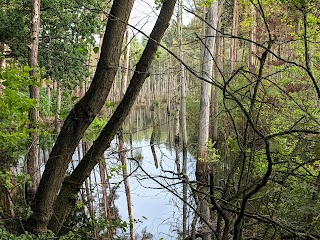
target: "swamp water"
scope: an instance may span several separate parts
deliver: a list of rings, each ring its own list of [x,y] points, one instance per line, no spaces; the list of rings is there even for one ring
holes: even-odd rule
[[[127,163],[127,169],[129,176],[133,213],[135,221],[134,227],[137,240],[142,239],[142,232],[146,232],[151,234],[153,238],[144,238],[157,240],[162,239],[180,239],[179,234],[182,230],[183,183],[178,174],[178,168],[176,158],[177,154],[174,148],[174,116],[168,116],[165,110],[157,108],[152,111],[145,108],[137,108],[128,116],[123,130]],[[122,166],[119,159],[118,148],[118,137],[116,137],[112,143],[110,148],[105,152],[105,160],[107,168],[107,176],[110,186],[103,186],[101,179],[99,166],[96,166],[92,172],[90,177],[84,185],[82,191],[90,197],[82,200],[90,201],[96,216],[104,216],[103,203],[103,188],[107,188],[108,195],[116,188],[115,195],[114,205],[118,210],[118,214],[122,221],[126,221],[128,225],[126,233],[119,232],[119,236],[125,235],[129,237],[129,221],[126,196],[125,191],[122,172]],[[70,173],[76,167],[79,161],[83,156],[84,148],[88,148],[81,142],[73,155],[73,160],[69,167]],[[195,159],[188,151],[188,160],[187,173],[189,180],[195,180]],[[151,148],[150,139],[155,125],[157,125],[154,142],[154,153]],[[190,226],[194,215],[188,206],[189,214],[187,218],[187,226]],[[195,205],[189,188],[188,189],[188,203]],[[41,158],[43,162],[48,158],[49,152],[41,152]],[[178,150],[180,168],[182,170],[182,153]],[[155,163],[155,155],[158,163],[158,169]],[[41,168],[42,173],[44,169],[44,162]],[[88,216],[90,215],[89,209],[86,209]],[[91,193],[86,192],[89,188]]]

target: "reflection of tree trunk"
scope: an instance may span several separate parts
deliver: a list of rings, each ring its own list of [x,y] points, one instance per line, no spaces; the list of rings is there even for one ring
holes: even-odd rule
[[[118,134],[119,140],[119,157],[122,165],[122,169],[124,182],[125,190],[127,201],[128,214],[130,223],[130,238],[131,240],[135,240],[134,223],[133,211],[132,206],[131,194],[129,178],[128,171],[128,167],[126,157],[126,152],[124,146],[124,142],[122,129],[120,129]]]
[[[77,155],[78,157],[77,162],[78,160],[77,164],[79,164],[80,161],[82,157],[81,158],[81,153],[82,145],[80,142],[77,147]],[[85,198],[83,189],[81,189],[80,192],[80,196],[83,203],[85,203]]]
[[[91,191],[89,187],[88,179],[85,180],[85,184],[86,198],[87,198],[86,202],[89,213],[91,219],[94,220],[94,214],[93,207],[91,205],[92,202]],[[89,147],[87,142],[83,142],[82,145],[82,155],[83,157],[86,153]],[[87,178],[91,178],[91,174],[90,176]]]
[[[175,88],[174,84],[171,84],[172,82],[175,83],[172,78],[172,74],[168,74],[167,77],[167,120],[168,138],[169,148],[171,152],[173,140],[173,128],[171,122],[171,114],[172,106],[171,100],[172,96],[171,93],[172,89],[176,89]],[[169,54],[169,63],[168,67],[171,68],[172,66],[171,54],[170,56]]]
[[[86,205],[88,209],[90,218],[93,222],[95,219],[94,202],[92,191],[93,191],[92,182],[92,174],[90,174],[90,176],[85,180],[85,184],[86,200]],[[90,146],[91,145],[87,142],[83,142],[82,147],[82,152],[83,150],[82,156],[84,156],[88,150]],[[93,229],[93,233],[96,238],[97,236],[97,229],[95,226]]]
[[[180,81],[181,89],[180,87],[181,93],[181,119],[182,153],[182,168],[183,178],[186,174],[187,164],[187,140],[186,117],[186,83],[185,68],[183,64],[180,64]],[[182,0],[179,0],[178,21],[178,26],[179,56],[181,61],[184,61],[184,55],[182,45],[183,41],[182,30],[182,4],[183,4]],[[185,238],[187,231],[187,186],[185,181],[183,184],[183,217],[182,222],[183,228],[182,237]],[[175,149],[178,150],[180,149]]]
[[[110,206],[107,192],[106,190],[108,186],[106,176],[106,164],[104,159],[99,159],[99,169],[101,182],[102,186],[103,202],[104,211],[105,215],[105,218],[110,221],[111,219]]]
[[[213,86],[211,94],[212,94],[211,101],[211,126],[210,137],[215,143],[215,148],[217,148],[218,140],[218,116],[219,106],[218,101],[219,93],[219,89],[217,86]],[[215,54],[215,62],[213,72],[214,70],[214,81],[219,82],[220,75],[219,71],[220,65],[220,36],[219,32],[221,25],[220,18],[217,24],[217,29],[216,34],[217,36],[215,40],[215,48],[214,46]],[[211,167],[210,176],[210,195],[214,197],[214,186],[219,178],[217,175],[219,166],[215,163],[211,163]],[[211,216],[217,220],[212,220],[217,222],[217,228],[216,226],[217,235],[220,239],[222,228],[222,217],[220,213],[216,216]],[[219,14],[223,11],[219,8]],[[211,202],[212,206],[215,203]],[[213,197],[210,199],[214,200]]]
[[[180,161],[180,136],[179,138],[180,130],[180,120],[179,116],[180,108],[180,99],[178,95],[177,97],[176,103],[175,118],[175,129],[174,142],[176,158],[175,159],[177,168],[177,172],[179,173],[181,172]]]
[[[157,167],[158,169],[158,162],[155,150],[154,144],[154,140],[157,130],[157,128],[156,115],[154,107],[152,110],[153,128],[150,140],[150,145],[154,161],[156,169]]]
[[[126,93],[93,145],[70,176],[68,176],[68,181],[63,181],[61,190],[56,184],[61,182],[53,178],[54,186],[50,183],[50,187],[57,189],[42,189],[45,196],[55,197],[51,193],[57,194],[56,190],[60,190],[54,206],[54,217],[51,218],[51,229],[55,232],[59,232],[61,226],[69,212],[71,207],[74,203],[73,197],[79,190],[82,184],[89,175],[106,149],[110,147],[111,142],[127,116],[135,101],[148,74],[150,64],[154,57],[157,49],[172,16],[176,0],[166,0],[163,3],[156,23],[145,48],[139,61],[136,65],[136,70],[132,77]],[[104,100],[100,106],[100,100],[104,99],[100,90],[106,91],[105,86],[101,87],[101,84],[107,84],[108,76],[104,82],[99,78],[94,78],[92,84],[86,95],[75,106],[73,110],[65,122],[65,125],[58,138],[57,143],[62,140],[68,140],[68,146],[66,147],[66,141],[63,142],[63,150],[70,150],[73,146],[74,142],[78,141],[79,134],[83,132],[87,125],[78,118],[74,121],[75,113],[93,114],[96,112],[91,108],[102,107],[104,103]],[[123,22],[126,22],[125,16],[129,13],[132,6],[132,1],[118,0],[114,2],[111,12],[113,16],[117,16],[121,21],[116,21],[112,22],[117,26],[112,25],[111,29],[115,30],[111,36],[106,34],[112,42],[112,45],[122,41],[119,35],[115,40],[115,36],[124,30]],[[38,200],[45,206],[37,210],[36,203],[32,209],[37,211],[36,217],[29,218],[29,226],[35,222],[36,226],[32,226],[35,231],[43,231],[46,227],[46,217],[50,217],[50,213],[45,214],[40,210],[45,207],[49,207],[53,203],[54,199],[41,198],[42,194],[37,194]],[[51,164],[51,169],[55,170],[53,176],[49,170],[43,183],[42,187],[47,186],[46,182],[59,173],[59,178],[61,181],[61,164],[59,169],[54,168]],[[52,157],[51,163],[57,164],[57,161],[62,164],[68,163],[69,159],[64,153],[62,157],[60,155]],[[103,63],[111,61],[103,58],[98,62],[97,74],[99,67]],[[108,70],[105,74],[110,75],[113,69],[113,67],[105,67],[99,70],[105,69]],[[101,54],[114,58],[116,53],[110,55],[103,51]],[[91,112],[84,111],[81,107],[86,109],[90,107]],[[58,151],[60,143],[53,148]],[[88,121],[93,119],[94,116],[90,115]],[[75,127],[77,131],[76,134],[69,131],[75,131]],[[103,43],[108,44],[107,40]],[[91,107],[91,103],[96,103],[92,106]],[[91,95],[98,97],[97,99]],[[114,77],[110,76],[111,80]]]
[[[38,86],[30,85],[29,90],[30,94],[30,98],[37,100],[36,106],[32,108],[29,112],[30,127],[31,129],[30,133],[31,143],[27,158],[27,172],[30,176],[32,181],[31,184],[27,184],[26,189],[26,199],[28,203],[32,202],[35,196],[40,180],[40,162],[39,155],[40,157],[39,142],[39,135],[37,131],[39,118],[39,112],[37,108],[40,99],[40,95]],[[30,76],[37,82],[37,77],[38,53],[39,40],[40,22],[40,0],[32,0],[32,15],[31,36],[31,40],[29,48],[29,66],[34,69],[30,71]]]
[[[132,129],[130,126],[129,134],[130,148],[130,153],[132,159],[133,157],[133,134]],[[128,125],[131,126],[132,126],[132,122]]]
[[[91,220],[94,220],[94,212],[92,204],[93,198],[92,200],[92,195],[91,190],[89,186],[89,179],[92,177],[90,176],[88,180],[87,178],[85,182],[86,196],[87,199],[86,204],[89,211],[89,213]]]

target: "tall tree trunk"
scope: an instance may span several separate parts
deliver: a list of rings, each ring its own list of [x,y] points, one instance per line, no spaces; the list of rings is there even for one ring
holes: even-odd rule
[[[5,69],[6,67],[6,61],[5,52],[6,46],[5,44],[0,42],[0,69]],[[1,86],[1,82],[0,81],[0,86]],[[1,87],[0,88],[1,90]]]
[[[200,212],[201,218],[209,223],[211,222],[208,202],[205,196],[205,194],[209,192],[207,185],[208,183],[208,167],[207,158],[208,156],[207,143],[209,139],[209,128],[210,124],[209,120],[210,112],[211,84],[207,82],[203,81],[201,85],[200,116],[198,136],[198,148],[196,168],[196,179],[198,183],[198,189],[200,192],[204,192],[204,194],[199,193]],[[208,25],[206,31],[205,49],[204,50],[202,72],[202,77],[208,81],[212,81],[213,60],[212,55],[214,47],[214,38],[211,36],[214,36],[216,32],[211,26],[212,26],[216,29],[217,28],[218,8],[218,1],[214,1],[210,6],[207,13],[207,21]],[[211,239],[211,234],[207,233],[203,238],[203,239],[207,240]],[[209,228],[209,226],[204,226],[205,228]]]
[[[75,204],[74,196],[77,194],[82,184],[88,176],[104,152],[109,146],[119,128],[123,123],[134,103],[144,82],[148,75],[148,70],[152,60],[154,57],[158,47],[158,43],[162,38],[171,18],[174,8],[176,0],[168,0],[163,3],[159,16],[150,36],[150,38],[140,59],[136,66],[136,70],[131,80],[125,95],[101,133],[75,170],[64,182],[56,202],[54,210],[55,213],[51,220],[50,227],[55,233],[59,232],[61,226],[64,222],[66,217],[70,211],[70,207]],[[116,9],[121,8],[121,10],[126,11],[125,6],[127,6],[128,2],[123,0],[119,0],[114,2],[113,6],[111,12],[111,16],[119,16],[113,10],[114,5]],[[113,40],[119,41],[119,37],[114,39],[114,35],[109,33],[104,35],[107,36],[112,37]],[[101,83],[95,86],[97,89],[101,89]],[[82,99],[86,99],[92,102],[91,98],[86,98],[86,96]],[[86,95],[91,92],[90,88]],[[75,134],[71,135],[74,139]]]
[[[56,95],[57,99],[56,100],[57,107],[55,115],[55,130],[58,134],[59,133],[61,128],[60,123],[61,125],[60,120],[61,105],[62,95],[62,91],[61,80],[57,80],[57,88]]]
[[[211,118],[212,116],[211,125],[210,137],[215,143],[215,148],[218,149],[220,145],[218,128],[219,124],[218,120],[219,114],[219,93],[220,89],[216,86],[212,89],[211,108]],[[217,23],[217,27],[215,43],[215,48],[214,46],[215,54],[215,62],[213,72],[214,70],[214,81],[218,83],[220,82],[220,71],[222,71],[221,66],[222,66],[220,56],[221,56],[220,52],[221,36],[220,32],[221,26],[221,21],[220,17],[223,10],[223,4],[220,2],[219,6]],[[218,239],[227,240],[228,238],[230,224],[226,214],[222,216],[219,212],[213,221],[217,223],[216,232]],[[213,206],[215,205],[214,192],[214,185],[218,182],[219,178],[218,174],[221,167],[218,163],[211,163],[210,180],[210,185],[211,205]],[[224,228],[222,229],[223,223],[222,225],[222,220],[224,220]]]
[[[252,4],[250,10],[252,21],[250,33],[250,38],[251,42],[249,42],[249,52],[248,56],[249,58],[248,60],[249,70],[254,73],[255,71],[255,60],[256,48],[255,43],[256,39],[255,34],[256,36],[256,12],[254,4]]]
[[[238,38],[239,17],[239,0],[234,0],[233,13],[233,19],[232,32],[232,36],[234,36],[235,37],[231,39],[231,43],[230,60],[231,62],[230,67],[230,71],[232,72],[237,64],[238,60],[238,41],[237,36]]]
[[[129,30],[128,26],[126,30],[125,40],[124,45],[125,43],[124,58],[123,71],[121,82],[121,97],[124,95],[127,87],[128,76],[129,70],[129,63],[130,45]]]
[[[30,85],[29,90],[30,94],[30,98],[35,99],[37,102],[35,107],[30,110],[29,115],[30,124],[31,132],[30,131],[31,145],[28,153],[27,160],[27,173],[30,175],[32,182],[31,184],[27,184],[26,189],[26,199],[29,204],[32,203],[39,185],[41,175],[40,174],[40,162],[39,155],[40,157],[39,142],[39,135],[37,131],[37,127],[39,119],[39,112],[37,108],[38,103],[40,99],[39,88],[34,85]],[[30,73],[31,78],[37,79],[38,52],[39,42],[40,20],[40,0],[32,0],[32,15],[31,36],[31,40],[29,48],[29,66],[33,69]]]
[[[37,191],[34,203],[32,206],[33,215],[27,220],[27,229],[35,233],[47,231],[47,226],[52,214],[54,204],[70,161],[77,145],[82,138],[85,131],[104,105],[106,99],[113,82],[119,63],[121,48],[123,37],[133,4],[134,0],[115,0],[110,13],[110,17],[105,32],[105,37],[103,41],[101,55],[98,63],[97,68],[90,87],[83,98],[77,103],[71,111],[66,119],[49,157],[48,161]]]
[[[125,191],[127,202],[127,207],[129,219],[130,233],[130,238],[131,240],[135,240],[134,223],[131,194],[129,178],[127,165],[126,154],[124,146],[124,141],[122,129],[120,129],[118,134],[119,142],[119,157],[122,165],[122,169],[124,182]]]
[[[180,67],[180,83],[181,87],[180,90],[181,96],[180,95],[181,103],[181,107],[180,116],[181,120],[182,152],[182,173],[184,178],[186,176],[187,164],[187,138],[186,115],[186,84],[185,67],[181,62]],[[178,31],[179,53],[179,57],[182,62],[184,61],[183,49],[182,45],[183,41],[183,37],[182,26],[183,28],[182,15],[183,1],[179,0],[178,13]],[[187,234],[187,184],[185,181],[183,184],[183,216],[182,223],[183,229],[182,236],[184,240]]]

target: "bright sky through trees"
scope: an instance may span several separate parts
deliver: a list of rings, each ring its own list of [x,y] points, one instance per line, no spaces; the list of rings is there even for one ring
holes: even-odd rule
[[[156,9],[156,5],[154,0],[137,0],[139,1],[135,1],[132,12],[131,12],[129,24],[133,26],[148,35],[149,35],[153,27],[158,15],[159,11],[159,10]],[[190,22],[192,18],[192,14],[185,12],[183,14],[183,22],[185,25],[189,23]],[[141,38],[143,34],[139,34],[137,30],[131,29],[134,33],[134,34],[138,34],[139,38]],[[188,8],[191,8],[190,3],[185,3],[184,7]]]

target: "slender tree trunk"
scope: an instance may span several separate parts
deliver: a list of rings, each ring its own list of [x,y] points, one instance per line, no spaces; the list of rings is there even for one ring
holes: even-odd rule
[[[92,195],[91,190],[89,186],[89,180],[90,176],[87,180],[86,178],[85,184],[86,196],[87,200],[86,200],[88,211],[89,209],[89,213],[91,220],[94,220],[95,216],[94,218],[94,212],[92,204],[93,198],[92,200]]]
[[[175,153],[176,157],[175,158],[177,169],[177,173],[181,173],[180,158],[180,117],[180,96],[178,96],[176,97],[175,116],[175,124],[174,139],[174,143]]]
[[[248,57],[249,55],[248,63],[250,71],[254,73],[255,71],[255,61],[256,47],[254,42],[256,41],[255,35],[256,27],[256,12],[255,7],[252,3],[250,11],[251,13],[252,21],[250,33],[250,37],[251,41],[249,44],[249,52]]]
[[[62,91],[61,80],[58,80],[57,83],[57,97],[56,101],[57,107],[55,115],[55,130],[58,134],[60,132],[61,126],[60,119],[61,105],[62,95]],[[80,97],[82,97],[81,95]]]
[[[38,103],[40,99],[40,95],[38,87],[34,85],[30,85],[29,90],[30,94],[30,98],[35,99],[37,102],[35,107],[30,110],[29,115],[30,124],[31,132],[30,131],[31,145],[28,153],[27,160],[27,173],[30,175],[32,182],[31,184],[27,184],[26,189],[26,200],[30,205],[33,201],[41,178],[40,171],[40,162],[39,155],[40,157],[39,142],[39,135],[37,131],[37,127],[39,119],[39,112],[37,108]],[[31,40],[29,48],[29,66],[33,69],[30,73],[31,78],[37,79],[38,55],[39,40],[40,24],[40,0],[32,0],[32,13],[31,36]]]
[[[99,166],[100,176],[102,187],[103,200],[104,212],[106,220],[111,220],[110,205],[108,197],[107,190],[106,190],[108,187],[106,176],[106,165],[105,160],[101,158],[100,160],[99,158]]]
[[[130,233],[130,238],[131,240],[135,240],[134,221],[132,203],[130,185],[127,165],[126,154],[124,146],[124,141],[123,136],[122,129],[120,129],[118,134],[119,142],[119,156],[122,166],[123,175],[125,191],[126,195],[127,203],[127,207],[129,219]]]
[[[97,68],[90,87],[83,98],[77,103],[71,111],[66,119],[49,157],[48,161],[37,191],[34,203],[32,206],[33,215],[27,220],[27,229],[34,233],[47,232],[47,226],[52,215],[54,203],[61,187],[67,168],[77,145],[82,138],[85,131],[104,105],[114,79],[118,67],[123,37],[133,4],[134,0],[115,0],[110,13],[110,18],[107,25],[103,42],[101,55],[98,63]]]
[[[106,174],[107,169],[105,161],[103,158],[99,159],[99,169],[102,188],[103,200],[103,207],[105,218],[108,222],[111,222],[112,220],[112,215],[110,209],[111,204],[110,201],[110,196],[108,196],[107,188],[108,189],[110,190],[110,187]],[[110,240],[112,235],[112,229],[108,229],[107,231],[108,233],[107,240]]]
[[[5,51],[6,46],[5,44],[0,42],[0,54],[1,52],[0,61],[0,69],[4,69],[6,68],[6,64]],[[0,81],[0,86],[1,86],[1,82]],[[1,91],[1,87],[0,88]]]
[[[121,84],[121,97],[124,95],[127,87],[128,76],[129,70],[129,63],[130,45],[129,29],[127,26],[125,40],[124,45],[125,43],[124,58],[124,63],[122,79]]]
[[[219,109],[219,93],[220,89],[215,85],[212,90],[211,107],[211,126],[210,137],[215,143],[215,148],[219,150],[219,134],[218,129],[219,123],[218,125]],[[221,71],[220,51],[221,33],[220,35],[221,23],[220,17],[222,10],[222,6],[221,2],[219,7],[216,36],[214,49],[215,51],[215,62],[213,72],[214,70],[214,80],[219,84],[220,76],[219,68]],[[229,221],[226,221],[224,230],[222,233],[222,220],[226,220],[219,214],[216,216],[214,216],[216,220],[212,220],[217,222],[216,232],[217,232],[218,239],[227,240],[228,233],[229,229]],[[215,163],[211,163],[210,182],[210,194],[213,195],[214,193],[214,185],[218,182],[219,178],[218,173],[221,168],[219,164]],[[212,206],[214,204],[211,200]]]
[[[46,94],[48,98],[48,110],[51,110],[51,89],[52,85],[50,82],[48,85],[47,83],[46,90]]]
[[[208,167],[207,158],[208,156],[207,143],[209,139],[209,129],[210,123],[209,119],[210,113],[211,84],[203,81],[201,87],[200,112],[199,130],[198,141],[198,150],[196,168],[196,177],[198,184],[198,189],[200,192],[209,193],[208,187],[206,185],[209,183],[208,178]],[[205,46],[203,58],[202,77],[209,81],[212,81],[213,63],[212,55],[214,47],[214,38],[211,36],[214,36],[216,32],[211,26],[213,26],[216,30],[217,26],[218,10],[218,0],[211,3],[207,15],[207,21],[209,25],[207,26],[206,33],[207,36],[205,42]],[[208,202],[204,194],[199,194],[200,212],[201,218],[205,220],[209,223],[211,222]],[[202,238],[205,240],[211,239],[211,234],[207,234]],[[209,226],[205,226],[205,228],[209,228]]]
[[[232,36],[234,36],[234,38],[231,39],[231,46],[230,57],[231,65],[230,69],[231,73],[234,69],[235,71],[235,66],[237,65],[238,59],[238,40],[236,37],[238,37],[239,19],[239,0],[234,0],[233,13],[233,19],[232,32]]]
[[[104,152],[110,145],[117,131],[123,123],[134,103],[141,89],[143,83],[147,77],[150,64],[155,55],[158,47],[158,43],[162,38],[171,18],[174,8],[176,0],[166,0],[163,4],[157,21],[153,29],[144,51],[139,61],[136,66],[136,70],[131,80],[125,95],[108,122],[93,145],[73,172],[64,182],[56,202],[54,210],[55,214],[51,221],[50,228],[55,232],[59,232],[60,228],[69,212],[71,206],[75,204],[75,200],[73,197],[79,190],[82,184],[89,175],[92,170],[97,163],[98,159],[102,156]],[[126,4],[124,3],[120,4],[115,1],[114,5],[121,6],[121,10]],[[110,36],[107,33],[106,36]]]
[[[153,126],[152,133],[150,139],[150,146],[154,161],[156,169],[157,167],[158,169],[158,163],[157,156],[155,150],[154,144],[154,140],[157,130],[157,124],[156,115],[154,107],[153,108],[151,112],[152,112],[152,118]]]
[[[184,178],[186,176],[187,164],[187,138],[186,115],[186,85],[185,68],[183,64],[180,64],[180,81],[181,89],[180,87],[181,99],[181,110],[180,115],[181,120],[182,152],[182,172]],[[183,48],[182,46],[183,40],[182,25],[183,27],[182,18],[182,7],[183,1],[179,0],[178,13],[178,26],[179,56],[181,61],[184,62]],[[184,240],[187,234],[187,184],[185,181],[183,184],[183,216],[182,223],[183,229],[182,236]]]

